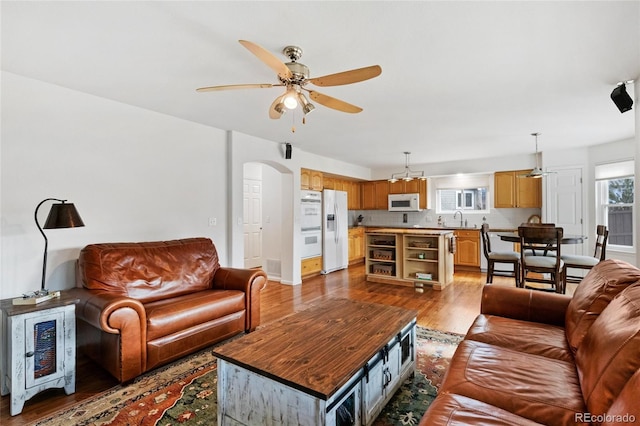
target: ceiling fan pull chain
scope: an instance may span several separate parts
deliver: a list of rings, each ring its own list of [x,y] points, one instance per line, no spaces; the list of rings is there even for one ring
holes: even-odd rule
[[[295,125],[295,116],[296,111],[294,110],[293,110],[291,115],[292,119],[292,125],[291,129],[292,133],[295,133],[296,130]]]

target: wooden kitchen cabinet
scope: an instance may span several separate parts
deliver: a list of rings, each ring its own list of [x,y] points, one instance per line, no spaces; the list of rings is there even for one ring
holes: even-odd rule
[[[348,257],[349,265],[353,264],[362,263],[364,260],[365,254],[364,231],[364,227],[355,227],[349,229],[348,234]]]
[[[456,240],[456,252],[454,256],[454,265],[457,267],[480,268],[480,235],[478,230],[455,230],[454,232]]]
[[[414,179],[410,181],[400,181],[389,183],[389,194],[397,194],[418,193],[420,197],[419,203],[420,209],[427,209],[427,181],[420,179]]]
[[[301,189],[307,190],[322,191],[323,187],[323,176],[322,172],[317,171],[308,169],[301,169],[300,175]]]
[[[376,209],[383,210],[388,210],[389,181],[385,180],[379,181],[374,181],[375,191],[375,201]]]
[[[420,289],[429,284],[435,290],[441,290],[453,281],[453,256],[450,250],[453,237],[452,230],[423,230],[388,228],[379,228],[365,234],[365,268],[367,281],[408,286]]]
[[[348,210],[361,210],[361,200],[362,199],[361,192],[361,188],[362,186],[361,182],[355,181],[348,181]]]
[[[336,178],[331,177],[326,175],[323,175],[323,189],[335,190],[336,188],[335,186]]]
[[[387,180],[380,180],[378,181],[374,181],[364,182],[362,185],[362,201],[361,208],[364,210],[388,210],[388,205],[389,183]]]
[[[522,175],[529,173],[531,170],[520,170],[516,171],[509,171],[495,172],[494,177],[494,208],[542,208],[542,194],[541,179],[519,177]]]
[[[302,259],[301,264],[301,277],[304,279],[313,276],[319,275],[321,271],[322,267],[322,255],[317,257]]]
[[[323,175],[323,189],[329,189],[343,191],[347,192],[347,206],[349,210],[357,210],[361,209],[361,181],[342,179],[338,177],[326,175]]]

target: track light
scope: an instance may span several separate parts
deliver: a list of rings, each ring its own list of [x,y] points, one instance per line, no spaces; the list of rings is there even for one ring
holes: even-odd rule
[[[611,94],[611,98],[620,111],[622,113],[623,113],[632,109],[633,101],[627,92],[625,82],[620,82],[616,88],[614,88]],[[630,83],[633,81],[627,81],[626,83]]]

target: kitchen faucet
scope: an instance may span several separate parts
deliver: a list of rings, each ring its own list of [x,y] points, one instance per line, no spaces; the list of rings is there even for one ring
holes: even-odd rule
[[[462,229],[463,225],[463,214],[461,210],[457,210],[454,214],[453,218],[455,219],[457,214],[459,213],[460,215],[460,226]]]

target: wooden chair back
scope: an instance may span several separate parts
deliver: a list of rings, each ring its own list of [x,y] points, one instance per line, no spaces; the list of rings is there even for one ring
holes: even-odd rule
[[[489,236],[488,231],[489,233],[489,224],[485,223],[481,225],[481,235],[483,247],[483,251],[484,255],[487,260],[489,259],[489,255],[491,252],[491,245]]]
[[[596,241],[595,248],[594,257],[602,261],[606,259],[606,249],[609,231],[605,225],[597,225],[596,234]]]
[[[565,272],[564,263],[561,258],[561,244],[563,236],[563,228],[552,226],[520,226],[518,229],[520,240],[521,259],[522,263],[523,283],[527,281],[552,284],[556,292],[564,293],[565,289]],[[529,272],[544,274],[550,274],[551,279],[541,278],[528,278],[526,274]],[[539,257],[545,258],[545,261],[541,263]]]

